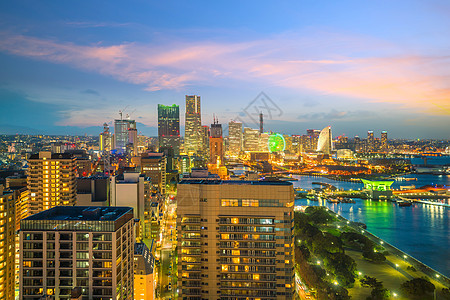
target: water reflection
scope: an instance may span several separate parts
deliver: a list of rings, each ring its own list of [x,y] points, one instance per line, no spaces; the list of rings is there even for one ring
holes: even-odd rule
[[[407,253],[446,275],[450,275],[450,235],[450,209],[442,206],[415,203],[410,207],[398,207],[395,203],[382,201],[375,201],[356,199],[356,203],[329,203],[325,201],[311,201],[307,199],[296,200],[296,205],[326,206],[351,221],[362,222],[367,225],[368,230]],[[294,182],[294,186],[305,188],[311,187],[313,182],[318,181],[332,184],[339,188],[350,189],[357,189],[359,183],[341,182],[306,176],[302,177],[298,182]],[[428,175],[427,179],[435,181],[438,176]],[[443,176],[442,180],[449,181],[449,176]],[[426,179],[422,178],[421,182]],[[442,182],[441,184],[449,184]]]

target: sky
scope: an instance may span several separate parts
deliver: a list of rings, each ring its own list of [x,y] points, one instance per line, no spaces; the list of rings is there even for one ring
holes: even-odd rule
[[[347,1],[321,0],[274,1],[69,1],[27,1],[18,0],[0,2],[0,100],[1,106],[0,133],[99,134],[105,121],[112,125],[120,110],[138,122],[138,131],[149,136],[157,136],[157,104],[180,104],[181,123],[184,127],[185,95],[200,95],[202,103],[202,124],[212,124],[214,114],[223,125],[232,120],[242,121],[248,127],[258,128],[256,116],[261,111],[264,115],[265,130],[289,134],[305,134],[307,129],[320,129],[331,125],[334,135],[365,136],[372,129],[379,138],[381,130],[387,130],[390,138],[417,138],[450,139],[450,2],[446,0]]]

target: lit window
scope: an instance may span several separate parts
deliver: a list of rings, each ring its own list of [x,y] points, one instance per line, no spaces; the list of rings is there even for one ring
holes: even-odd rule
[[[260,275],[258,274],[253,274],[253,280],[259,280],[260,279]]]
[[[222,265],[222,271],[228,271],[228,265]]]

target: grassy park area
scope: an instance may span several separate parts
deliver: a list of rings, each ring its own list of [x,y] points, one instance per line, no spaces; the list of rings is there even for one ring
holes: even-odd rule
[[[295,247],[296,270],[302,281],[309,289],[314,291],[315,299],[424,299],[450,299],[450,290],[446,286],[417,269],[408,261],[407,256],[401,257],[390,252],[388,247],[382,241],[376,240],[358,225],[340,217],[329,211],[324,207],[307,207],[303,212],[295,212]]]

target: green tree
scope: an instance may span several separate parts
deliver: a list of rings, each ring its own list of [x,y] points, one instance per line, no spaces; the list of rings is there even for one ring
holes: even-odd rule
[[[387,259],[386,258],[383,254],[379,252],[375,252],[372,250],[371,250],[367,249],[369,250],[364,250],[362,256],[368,260],[375,262],[383,262]]]
[[[325,207],[317,206],[315,207],[309,207],[305,209],[305,213],[309,216],[310,221],[316,224],[326,224],[331,221],[333,220],[333,218],[326,209]]]
[[[415,296],[422,296],[431,293],[435,290],[435,286],[430,282],[427,280],[423,278],[416,278],[409,281],[404,282],[401,286],[401,290],[408,295]]]
[[[382,282],[378,281],[375,277],[371,277],[366,275],[363,278],[359,279],[359,280],[362,286],[366,287],[370,287],[374,288],[383,286],[382,285]]]

